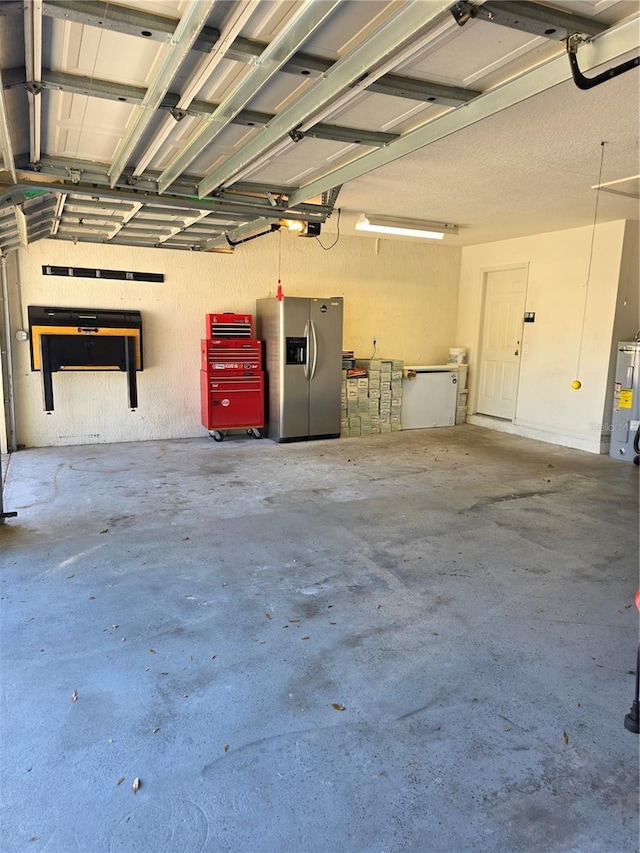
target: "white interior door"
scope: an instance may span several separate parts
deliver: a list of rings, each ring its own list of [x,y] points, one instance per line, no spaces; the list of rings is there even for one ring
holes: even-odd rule
[[[524,266],[485,272],[485,296],[483,320],[477,412],[513,421],[515,413],[528,268]]]

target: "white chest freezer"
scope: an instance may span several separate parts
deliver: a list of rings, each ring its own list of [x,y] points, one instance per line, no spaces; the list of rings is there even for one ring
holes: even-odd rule
[[[448,426],[455,426],[459,375],[457,366],[447,365],[428,365],[408,366],[404,368],[402,407],[402,430]]]

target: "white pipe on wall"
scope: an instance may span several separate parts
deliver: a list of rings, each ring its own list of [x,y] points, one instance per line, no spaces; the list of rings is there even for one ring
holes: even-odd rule
[[[8,286],[6,264],[6,255],[0,255],[0,264],[1,293],[2,303],[2,324],[3,338],[0,342],[2,361],[4,366],[3,373],[3,381],[6,382],[4,407],[5,415],[5,429],[6,435],[1,436],[3,440],[0,444],[4,446],[6,440],[6,449],[10,452],[17,450],[13,372]]]

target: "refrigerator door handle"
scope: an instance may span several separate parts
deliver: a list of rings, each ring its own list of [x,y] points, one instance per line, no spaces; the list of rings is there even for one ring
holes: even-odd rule
[[[317,361],[317,339],[315,327],[313,321],[310,322],[313,344],[313,358],[311,371],[309,379],[313,380],[316,371]]]
[[[304,376],[306,380],[309,380],[309,348],[308,344],[309,340],[309,323],[307,323],[304,330],[303,337],[307,340],[306,355],[303,369],[304,371]]]
[[[627,386],[625,386],[629,389],[633,387],[634,367],[633,363],[629,365],[627,372]]]

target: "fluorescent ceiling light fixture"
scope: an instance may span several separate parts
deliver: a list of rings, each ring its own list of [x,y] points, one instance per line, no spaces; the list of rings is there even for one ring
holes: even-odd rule
[[[410,219],[404,219],[362,214],[354,226],[356,230],[392,235],[442,240],[445,234],[457,235],[459,229],[455,225]]]

